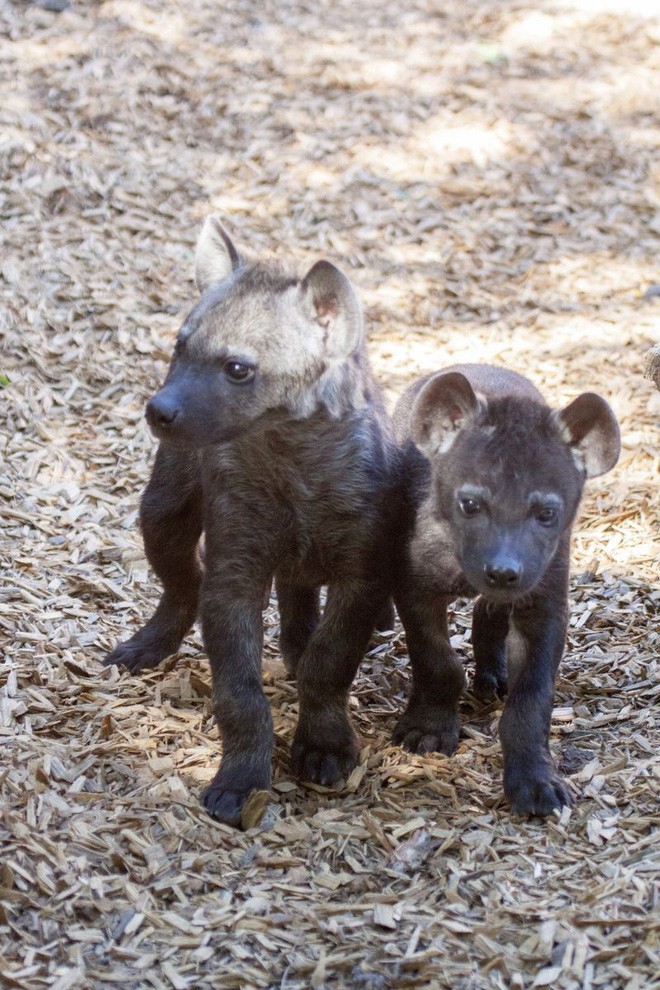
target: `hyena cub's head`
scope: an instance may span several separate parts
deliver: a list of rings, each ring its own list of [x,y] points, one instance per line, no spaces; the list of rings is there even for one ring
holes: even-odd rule
[[[267,411],[282,409],[296,418],[305,418],[324,405],[332,416],[341,413],[344,380],[359,361],[362,348],[362,318],[359,304],[348,279],[328,261],[317,262],[302,279],[286,276],[263,264],[245,264],[217,217],[209,217],[204,225],[196,249],[196,281],[202,297],[185,320],[179,333],[166,382],[148,403],[146,414],[151,429],[159,439],[186,446],[200,446],[234,439]]]
[[[533,590],[542,580],[563,536],[572,525],[586,478],[606,473],[617,462],[620,444],[618,424],[608,404],[598,394],[584,393],[563,409],[554,411],[539,400],[513,395],[487,399],[475,391],[467,377],[457,371],[435,374],[418,393],[411,414],[412,439],[432,465],[432,512],[450,531],[455,553],[467,580],[477,592],[496,602],[511,602]]]

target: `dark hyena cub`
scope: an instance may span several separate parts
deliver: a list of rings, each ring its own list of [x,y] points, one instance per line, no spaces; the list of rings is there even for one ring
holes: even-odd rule
[[[355,765],[358,745],[347,714],[347,694],[377,618],[388,602],[391,526],[397,512],[396,447],[365,353],[360,307],[348,279],[327,261],[316,263],[301,281],[261,264],[244,264],[226,232],[214,217],[207,219],[197,246],[196,275],[202,297],[182,325],[165,385],[147,404],[147,421],[161,443],[140,511],[147,556],[165,589],[152,620],[106,659],[135,671],[154,666],[178,648],[200,609],[204,642],[211,662],[214,710],[222,738],[222,765],[202,798],[210,813],[227,822],[237,823],[249,792],[270,787],[273,734],[271,714],[261,686],[262,604],[274,576],[281,615],[281,648],[288,670],[297,675],[300,710],[292,751],[294,768],[304,780],[332,784]],[[319,618],[319,587],[328,584],[327,605]],[[205,536],[205,564],[200,566],[197,546],[203,529]]]
[[[593,393],[582,394],[561,411],[551,411],[530,381],[510,371],[482,365],[461,365],[418,381],[401,399],[394,414],[396,436],[403,448],[410,484],[407,537],[404,542],[395,598],[406,633],[413,674],[412,695],[395,731],[395,740],[414,752],[440,751],[451,755],[459,742],[458,702],[464,683],[463,669],[448,640],[446,608],[455,597],[479,595],[474,605],[472,638],[475,660],[474,692],[485,699],[509,691],[499,728],[504,760],[504,790],[512,807],[517,813],[546,815],[570,801],[569,790],[552,768],[549,752],[549,731],[556,673],[566,637],[570,532],[586,478],[606,472],[616,464],[620,447],[617,422],[607,402]]]

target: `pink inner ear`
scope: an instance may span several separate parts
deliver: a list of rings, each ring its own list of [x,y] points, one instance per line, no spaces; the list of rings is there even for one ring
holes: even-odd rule
[[[327,327],[331,320],[337,316],[338,308],[336,298],[329,296],[325,296],[314,299],[314,305],[318,321],[322,326]]]
[[[455,404],[448,408],[448,417],[454,429],[458,428],[463,420],[465,415],[464,410],[459,405]]]

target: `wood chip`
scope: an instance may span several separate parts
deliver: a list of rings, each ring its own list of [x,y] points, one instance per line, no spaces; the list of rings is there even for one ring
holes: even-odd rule
[[[380,927],[395,930],[401,918],[401,913],[397,906],[388,904],[379,903],[374,906],[373,919],[375,924]]]
[[[242,810],[241,819],[241,826],[245,831],[259,824],[263,817],[272,794],[268,791],[260,791],[256,790],[251,792]]]

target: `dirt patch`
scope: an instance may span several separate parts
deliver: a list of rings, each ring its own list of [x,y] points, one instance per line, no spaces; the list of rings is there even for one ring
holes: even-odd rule
[[[643,0],[527,0],[303,4],[75,0],[62,13],[8,0],[0,7],[0,215],[3,241],[0,263],[3,536],[0,611],[4,656],[0,668],[0,984],[25,990],[84,988],[412,987],[646,990],[658,985],[658,749],[660,395],[643,376],[645,350],[660,340],[658,268],[660,26]],[[297,701],[278,658],[276,610],[268,611],[264,677],[276,726],[275,786],[263,824],[240,834],[212,821],[199,807],[199,792],[218,764],[218,743],[210,712],[208,667],[197,635],[161,670],[136,678],[100,666],[104,653],[149,615],[159,593],[146,567],[136,526],[137,502],[155,449],[143,425],[143,402],[161,380],[177,326],[194,298],[191,255],[200,221],[210,209],[220,210],[241,247],[307,265],[324,255],[347,269],[364,301],[375,368],[392,399],[413,376],[458,360],[500,361],[530,376],[557,406],[586,388],[602,392],[621,418],[624,451],[617,470],[589,485],[574,542],[571,627],[553,715],[551,747],[579,798],[573,813],[545,823],[513,819],[501,798],[498,711],[464,702],[464,735],[455,758],[411,756],[388,744],[410,680],[401,630],[376,642],[355,683],[352,712],[365,744],[360,764],[341,793],[304,788],[292,778],[287,760]],[[459,603],[452,617],[455,646],[469,657],[469,608]]]

